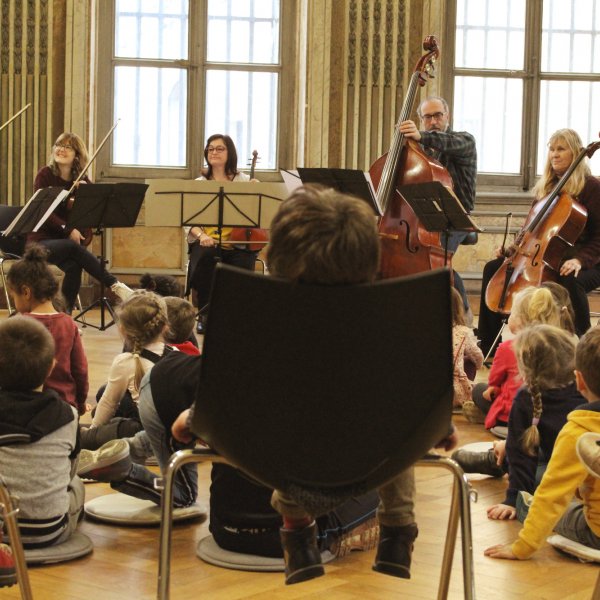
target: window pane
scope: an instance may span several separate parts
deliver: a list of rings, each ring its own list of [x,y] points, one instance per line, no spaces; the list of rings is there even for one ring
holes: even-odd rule
[[[589,143],[598,139],[598,131],[600,120],[600,82],[548,81],[541,81],[537,173],[541,174],[545,162],[547,151],[547,142],[551,134],[559,128],[572,128],[578,132],[585,147]],[[593,173],[600,173],[600,157],[597,152],[590,162]]]
[[[208,0],[208,24],[207,59],[211,62],[226,62],[278,64],[279,60],[279,0]]]
[[[524,62],[525,0],[458,0],[455,57],[455,66],[461,68],[522,69]]]
[[[114,133],[113,142],[113,164],[180,167],[186,165],[186,153],[187,73],[184,69],[118,66],[115,71],[114,115],[121,120]]]
[[[169,0],[168,2],[155,0],[116,0],[115,41],[115,56],[127,58],[164,59],[186,59],[188,55],[188,0]]]
[[[273,170],[276,166],[276,150],[278,75],[274,73],[265,73],[213,70],[207,71],[205,126],[206,137],[218,132],[230,135],[235,142],[238,153],[238,166],[244,169],[253,149],[258,150],[260,161],[258,168]]]
[[[453,130],[471,132],[477,140],[478,171],[489,173],[516,173],[520,172],[521,148],[521,130],[523,91],[522,81],[518,79],[471,77],[455,77],[455,84]]]
[[[542,46],[542,55],[541,68],[543,72],[568,72],[589,73],[594,72],[597,67],[598,43],[600,2],[596,0],[545,0],[543,5]]]

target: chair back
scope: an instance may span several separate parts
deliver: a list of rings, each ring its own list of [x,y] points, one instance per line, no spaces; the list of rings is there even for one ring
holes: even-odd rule
[[[200,381],[196,397],[193,431],[228,461],[266,485],[286,491],[302,488],[345,497],[378,487],[415,462],[449,432],[453,394],[450,292],[450,275],[447,269],[365,285],[337,286],[298,284],[221,265],[216,270],[205,336]]]

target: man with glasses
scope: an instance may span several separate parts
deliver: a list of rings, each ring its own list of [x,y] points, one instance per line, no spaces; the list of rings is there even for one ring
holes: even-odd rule
[[[453,131],[449,125],[450,115],[447,101],[440,97],[432,96],[421,102],[417,111],[420,119],[420,130],[412,120],[403,121],[400,125],[400,132],[406,137],[418,141],[424,148],[427,153],[443,165],[452,177],[454,192],[468,213],[474,208],[477,166],[477,156],[475,139],[470,133]],[[454,231],[448,234],[448,252],[455,253],[460,243],[466,238],[468,232]],[[472,319],[472,315],[463,282],[458,273],[454,272],[454,285],[461,294],[467,315]],[[441,243],[445,243],[444,236]]]

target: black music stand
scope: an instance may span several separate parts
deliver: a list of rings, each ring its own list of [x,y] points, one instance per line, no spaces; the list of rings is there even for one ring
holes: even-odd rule
[[[426,230],[430,232],[445,233],[444,256],[444,265],[447,266],[448,252],[448,236],[451,231],[461,231],[468,232],[481,230],[470,217],[455,194],[438,181],[400,186],[397,190],[411,207]]]
[[[38,190],[34,194],[4,231],[3,235],[7,237],[12,236],[21,236],[29,233],[38,231],[60,203],[66,199],[68,192],[62,188],[58,187],[51,187]]]
[[[74,192],[75,200],[67,221],[67,227],[81,230],[85,228],[91,228],[95,229],[94,233],[101,236],[101,255],[99,259],[104,273],[106,269],[106,252],[104,232],[105,227],[118,228],[134,226],[143,202],[147,184],[129,183],[118,183],[116,184],[90,184],[82,185]],[[87,325],[102,331],[115,324],[115,313],[108,299],[105,295],[105,287],[102,278],[100,284],[100,298],[80,313],[73,319],[79,322],[85,314],[93,308],[99,306],[101,310],[100,317],[100,326],[93,325],[86,321]],[[107,325],[105,319],[105,309],[111,314],[111,320]]]
[[[372,186],[366,178],[365,173],[361,170],[333,168],[298,168],[298,174],[303,184],[310,183],[320,184],[357,197],[364,200],[373,210],[375,215],[380,216],[381,214]]]

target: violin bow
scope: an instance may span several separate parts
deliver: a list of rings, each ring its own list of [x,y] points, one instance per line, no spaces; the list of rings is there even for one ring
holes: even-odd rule
[[[0,131],[6,127],[24,112],[31,106],[31,103],[29,103],[25,106],[1,126],[0,127]]]
[[[114,124],[100,143],[90,159],[84,168],[80,173],[77,178],[73,183],[69,190],[68,195],[70,195],[77,186],[79,182],[85,175],[91,165],[102,148],[117,126],[120,120],[120,117]]]

